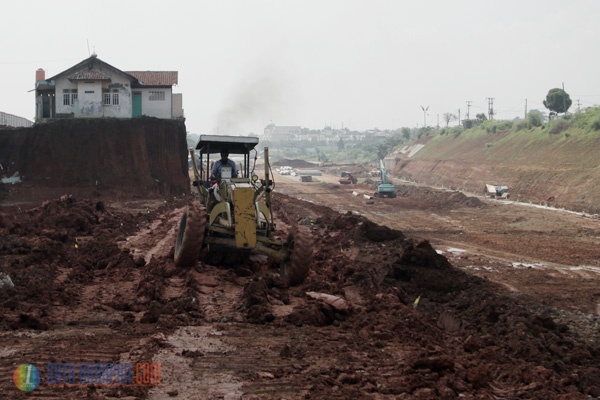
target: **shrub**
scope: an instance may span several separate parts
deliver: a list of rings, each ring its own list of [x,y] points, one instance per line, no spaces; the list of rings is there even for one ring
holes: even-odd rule
[[[571,124],[570,121],[566,120],[556,120],[552,125],[549,131],[549,134],[559,134],[563,132],[569,128]]]
[[[454,137],[457,137],[464,131],[463,128],[459,127],[453,127],[451,131]]]
[[[494,134],[500,132],[510,130],[513,126],[513,122],[510,120],[486,120],[482,125],[486,132]]]
[[[513,128],[515,131],[519,131],[527,129],[529,126],[528,122],[522,119],[518,119],[513,121]]]
[[[538,127],[542,125],[542,121],[541,114],[539,113],[535,113],[529,112],[531,113],[528,113],[527,117],[529,128],[536,127]]]
[[[463,125],[465,129],[470,129],[478,125],[479,123],[479,121],[478,120],[470,119],[467,119],[463,120]]]
[[[486,124],[484,128],[488,134],[491,133],[495,134],[497,131],[497,126],[494,124]]]

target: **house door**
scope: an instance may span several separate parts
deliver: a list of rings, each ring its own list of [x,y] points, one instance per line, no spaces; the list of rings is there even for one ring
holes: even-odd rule
[[[142,99],[141,92],[133,92],[132,101],[132,117],[141,116],[142,114]]]
[[[43,95],[41,96],[42,100],[42,118],[52,118],[54,114],[54,111],[53,96],[47,95]]]

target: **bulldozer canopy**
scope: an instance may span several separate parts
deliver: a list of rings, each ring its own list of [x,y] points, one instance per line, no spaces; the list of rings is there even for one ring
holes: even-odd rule
[[[213,135],[201,135],[195,149],[199,150],[201,154],[208,154],[219,153],[223,149],[227,149],[230,154],[247,154],[257,145],[259,141],[257,137],[239,136]]]

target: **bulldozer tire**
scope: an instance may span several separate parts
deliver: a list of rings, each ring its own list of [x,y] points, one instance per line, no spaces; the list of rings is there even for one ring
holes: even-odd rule
[[[181,267],[190,267],[195,265],[198,260],[204,239],[205,232],[207,221],[207,215],[206,208],[200,204],[191,204],[183,215],[180,222],[175,245],[174,258],[176,266]]]
[[[303,283],[308,275],[313,254],[313,243],[312,236],[307,227],[299,226],[288,235],[286,242],[286,246],[288,250],[288,255],[281,265],[281,276],[288,286],[294,286]]]

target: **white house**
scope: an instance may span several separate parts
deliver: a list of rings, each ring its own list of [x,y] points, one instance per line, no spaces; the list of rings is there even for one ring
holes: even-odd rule
[[[269,123],[264,129],[264,140],[285,141],[291,141],[296,139],[301,132],[301,126],[277,126],[273,123]]]
[[[103,117],[130,118],[143,115],[166,119],[183,118],[182,95],[173,93],[173,86],[178,84],[178,71],[122,71],[99,59],[94,53],[93,55],[70,68],[48,79],[45,78],[45,71],[41,69],[36,70],[36,121],[52,118],[99,118]]]

